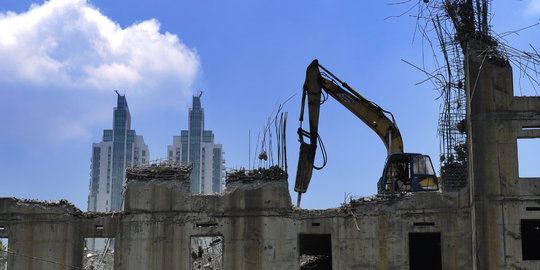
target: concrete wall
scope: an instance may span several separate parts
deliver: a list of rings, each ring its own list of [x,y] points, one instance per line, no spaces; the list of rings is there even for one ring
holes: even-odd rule
[[[9,242],[8,269],[73,269],[68,266],[78,265],[82,257],[82,242],[77,229],[78,220],[75,216],[75,208],[65,203],[60,203],[56,205],[48,205],[41,203],[24,202],[13,198],[1,198],[0,203],[0,226],[4,228],[0,233],[1,238],[7,237]]]
[[[462,269],[471,268],[471,251],[470,214],[466,192],[443,194],[438,192],[409,194],[394,199],[376,198],[358,200],[334,209],[322,210],[311,210],[299,209],[292,206],[286,179],[267,181],[261,180],[229,182],[224,192],[211,195],[190,195],[188,180],[154,180],[129,180],[126,195],[126,210],[121,213],[83,213],[66,203],[50,205],[43,203],[26,202],[12,198],[0,198],[0,225],[5,228],[0,237],[8,237],[10,248],[14,253],[9,255],[9,269],[71,269],[82,266],[83,238],[88,237],[115,237],[115,269],[190,269],[190,239],[194,236],[223,236],[223,269],[299,269],[299,234],[327,234],[331,235],[332,269],[402,269],[408,266],[408,232],[441,232],[443,269]]]

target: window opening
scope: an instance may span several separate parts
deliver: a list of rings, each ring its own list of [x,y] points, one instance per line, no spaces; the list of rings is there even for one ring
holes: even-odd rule
[[[413,226],[435,226],[435,223],[433,222],[413,222]]]
[[[540,220],[536,219],[522,219],[521,222],[521,236],[522,252],[522,256],[523,260],[540,260]]]
[[[540,139],[536,138],[532,139],[528,138],[528,139],[517,139],[518,165],[519,177],[540,177],[540,167],[538,161],[536,157],[540,151]]]
[[[415,174],[426,175],[434,175],[435,173],[433,170],[429,156],[415,156],[413,157],[414,161],[413,162],[414,166],[413,170]]]
[[[85,238],[85,245],[83,251],[83,269],[106,270],[113,270],[114,266],[114,238]],[[101,226],[96,226],[96,230],[99,227],[104,228]]]
[[[0,270],[7,270],[8,260],[8,238],[0,238]]]
[[[434,233],[409,233],[409,262],[411,270],[424,269],[430,269],[434,270],[438,269],[442,269],[440,232],[436,232]]]
[[[217,227],[218,225],[218,224],[214,222],[210,222],[208,223],[196,223],[196,227]]]
[[[221,270],[223,269],[223,236],[192,236],[190,245],[191,255],[191,269],[194,270],[204,269]]]
[[[299,248],[300,254],[299,258],[300,264],[300,270],[332,270],[332,257],[331,234],[299,234]]]
[[[398,179],[409,179],[410,177],[410,164],[409,157],[394,157],[388,168],[387,173],[387,179],[397,178]]]
[[[522,130],[525,131],[540,131],[540,128],[538,127],[523,127]]]

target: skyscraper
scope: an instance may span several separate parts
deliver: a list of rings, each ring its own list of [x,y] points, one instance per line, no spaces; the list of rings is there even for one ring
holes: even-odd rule
[[[201,106],[200,96],[193,96],[193,104],[189,111],[189,125],[188,130],[181,130],[180,136],[173,136],[173,145],[167,146],[168,159],[172,161],[194,164],[190,179],[191,181],[191,190],[193,194],[203,193],[205,194],[222,191],[222,180],[224,176],[224,160],[223,156],[222,145],[214,143],[214,133],[210,130],[204,130],[204,110]]]
[[[117,107],[114,108],[113,117],[113,129],[107,129],[103,131],[102,142],[92,144],[92,151],[88,206],[88,211],[97,211],[104,212],[118,210],[122,209],[123,186],[125,181],[125,168],[131,165],[148,163],[149,159],[149,150],[142,136],[137,136],[135,130],[131,130],[131,118],[126,97],[117,93]]]

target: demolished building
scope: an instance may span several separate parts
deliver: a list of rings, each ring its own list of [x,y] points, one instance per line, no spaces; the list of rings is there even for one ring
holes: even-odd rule
[[[8,269],[82,269],[85,238],[114,238],[114,269],[279,269],[296,270],[301,268],[300,258],[323,258],[321,265],[303,269],[444,269],[540,269],[540,178],[520,178],[518,173],[517,140],[524,138],[540,138],[540,97],[517,97],[513,95],[512,70],[508,63],[485,58],[479,50],[470,49],[466,61],[468,153],[468,177],[466,186],[458,190],[408,193],[393,197],[362,198],[332,209],[322,210],[307,210],[292,206],[286,174],[237,175],[228,179],[224,192],[212,194],[191,194],[188,174],[168,171],[164,174],[128,173],[124,211],[109,213],[82,212],[66,201],[51,204],[0,197],[0,238],[9,238]]]

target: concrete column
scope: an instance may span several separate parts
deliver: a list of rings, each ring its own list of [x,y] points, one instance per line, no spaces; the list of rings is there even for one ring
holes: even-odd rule
[[[469,178],[471,197],[471,223],[473,235],[473,269],[506,269],[506,263],[504,242],[505,226],[503,199],[506,192],[506,187],[513,177],[513,169],[509,164],[509,157],[504,154],[514,151],[515,143],[511,121],[507,121],[501,116],[508,111],[511,105],[513,95],[512,84],[512,70],[509,64],[503,59],[483,54],[488,47],[476,42],[470,42],[467,52],[466,63],[467,117],[468,124]]]

